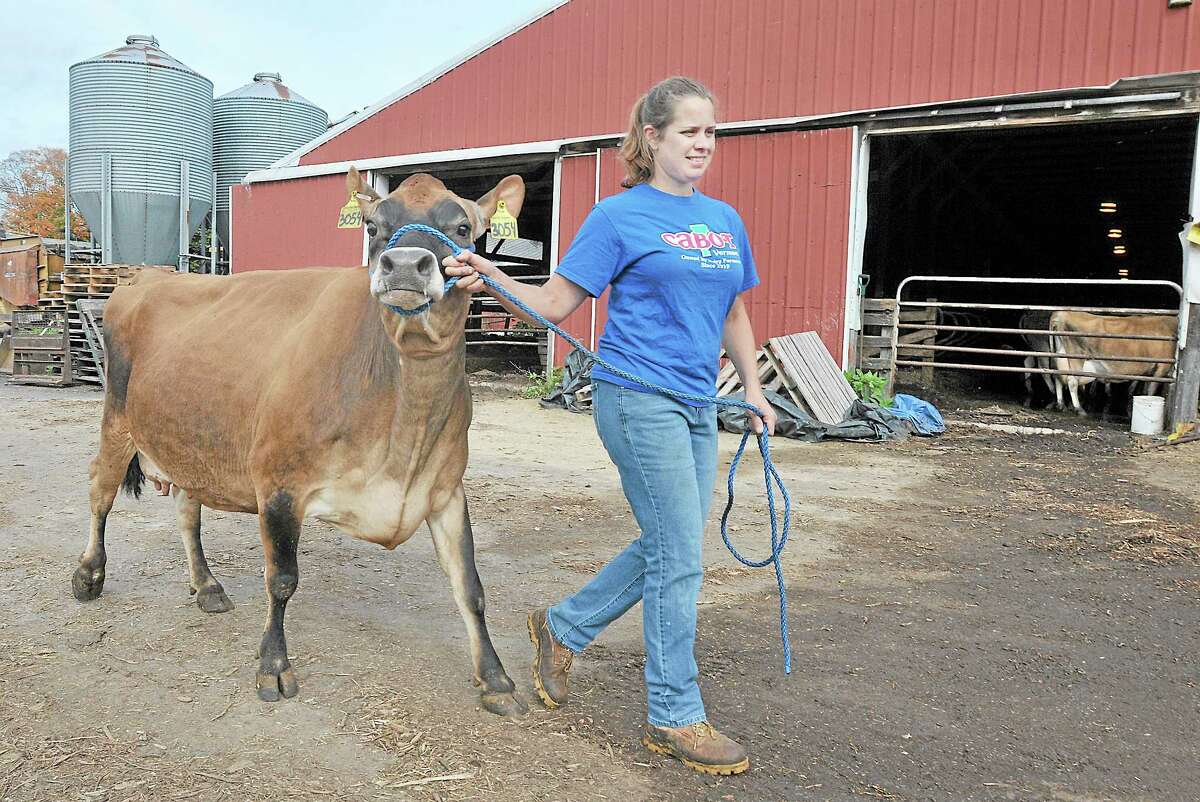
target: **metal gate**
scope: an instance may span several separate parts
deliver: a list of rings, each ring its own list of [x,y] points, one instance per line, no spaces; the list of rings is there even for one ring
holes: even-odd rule
[[[896,366],[1019,373],[1030,373],[1097,378],[1119,381],[1146,381],[1152,378],[1144,375],[1114,374],[1037,367],[1011,366],[964,361],[939,361],[939,354],[962,354],[967,361],[974,355],[1003,355],[1008,356],[1079,359],[1103,359],[1105,355],[1058,354],[1036,351],[975,347],[940,344],[906,344],[900,342],[901,330],[932,330],[936,332],[1003,334],[1040,334],[1048,337],[1060,333],[1047,329],[1013,328],[966,324],[961,321],[942,323],[946,316],[970,310],[1047,311],[1070,311],[1117,315],[1147,314],[1179,315],[1179,327],[1173,336],[1088,333],[1071,332],[1072,337],[1101,339],[1181,341],[1187,316],[1178,314],[1182,306],[1183,290],[1179,284],[1165,280],[1015,278],[918,275],[907,277],[899,284],[896,295],[896,318],[892,332],[890,381],[894,381]],[[935,284],[1083,285],[1156,286],[1172,289],[1178,297],[1179,303],[1174,309],[1150,308],[1073,306],[968,302],[947,302],[905,299],[905,291],[914,283]],[[1120,356],[1113,361],[1171,364],[1170,374],[1152,381],[1170,385],[1175,382],[1175,357],[1168,359]],[[906,309],[935,309],[939,313],[937,322],[903,322],[902,311]],[[907,352],[929,352],[931,359],[899,359],[901,348]]]

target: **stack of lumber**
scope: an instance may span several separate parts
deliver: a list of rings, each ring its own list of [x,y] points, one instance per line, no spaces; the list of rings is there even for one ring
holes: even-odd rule
[[[65,301],[61,283],[54,288],[47,290],[41,294],[37,303],[36,308],[43,311],[57,311],[67,313],[67,306]]]
[[[146,267],[138,265],[65,265],[62,289],[62,300],[69,321],[70,339],[75,381],[102,384],[103,365],[98,356],[89,345],[85,321],[77,303],[80,299],[106,301],[117,286],[129,283],[135,274]],[[149,269],[172,269],[153,267]]]
[[[787,396],[799,407],[821,422],[834,425],[843,421],[857,396],[816,332],[810,331],[771,338],[757,356],[757,373],[763,388]],[[741,382],[732,363],[728,363],[719,371],[717,383],[717,396],[725,396],[742,389]]]

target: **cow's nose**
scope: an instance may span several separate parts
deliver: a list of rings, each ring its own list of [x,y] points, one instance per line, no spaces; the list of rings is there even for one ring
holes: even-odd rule
[[[409,271],[414,270],[420,277],[428,277],[436,270],[437,264],[436,257],[429,251],[423,248],[404,247],[389,249],[380,256],[380,272],[386,276],[398,271]]]

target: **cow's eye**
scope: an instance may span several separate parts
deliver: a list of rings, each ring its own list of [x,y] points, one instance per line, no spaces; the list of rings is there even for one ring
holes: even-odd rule
[[[377,232],[377,226],[373,223],[369,222],[366,224],[366,228],[368,235],[372,238],[376,236]]]
[[[465,237],[469,235],[470,231],[470,227],[466,224],[463,224],[458,227],[457,232],[458,236]]]

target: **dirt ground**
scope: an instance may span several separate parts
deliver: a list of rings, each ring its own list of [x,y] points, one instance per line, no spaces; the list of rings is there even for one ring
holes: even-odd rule
[[[941,438],[884,445],[774,441],[774,458],[797,503],[785,561],[795,668],[782,674],[774,576],[736,564],[710,525],[697,654],[711,720],[749,746],[754,766],[739,778],[704,778],[647,753],[637,742],[644,711],[640,614],[619,620],[574,666],[572,702],[552,713],[534,703],[524,616],[576,588],[636,532],[589,417],[547,410],[493,388],[479,386],[467,482],[493,640],[532,712],[520,721],[481,712],[470,674],[464,629],[425,535],[389,552],[309,521],[302,539],[300,588],[287,611],[288,642],[302,690],[294,700],[266,705],[254,693],[255,652],[266,608],[257,525],[250,516],[205,512],[205,543],[212,566],[237,608],[208,616],[193,605],[170,500],[120,498],[108,524],[108,581],[99,600],[83,605],[72,598],[69,581],[88,529],[86,470],[97,440],[101,395],[90,388],[40,389],[0,383],[0,603],[8,612],[0,621],[0,798],[7,800],[497,800],[501,801],[782,800],[1175,800],[1200,798],[1200,540],[1200,444],[1150,449],[1116,429],[1057,415],[938,399],[952,426]],[[765,552],[767,527],[755,457],[741,471],[734,537],[749,554]],[[990,422],[1063,427],[1067,434],[1012,436],[968,424]],[[738,438],[722,434],[726,461]]]

